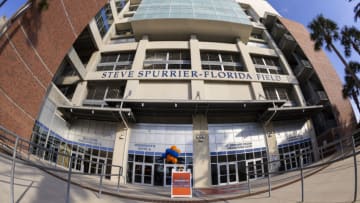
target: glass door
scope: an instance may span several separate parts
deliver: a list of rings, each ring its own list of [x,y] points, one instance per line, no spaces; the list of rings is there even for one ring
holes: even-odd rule
[[[236,162],[229,162],[231,163],[227,163],[219,164],[218,167],[219,174],[218,181],[219,179],[219,184],[227,184],[236,183],[238,178],[237,177],[237,166]]]
[[[142,184],[140,183],[142,183],[142,177],[143,165],[142,163],[140,164],[135,163],[134,168],[134,179],[133,177],[134,183]]]
[[[172,171],[177,169],[176,165],[165,165],[164,182],[164,186],[167,187],[171,186],[172,175]]]
[[[84,164],[83,165],[84,161],[84,154],[78,153],[72,153],[73,160],[72,164],[72,168],[78,171],[83,172],[84,170],[84,166],[83,168]]]
[[[286,170],[290,170],[298,167],[297,158],[296,159],[296,154],[293,150],[293,152],[284,153],[284,157],[285,167]]]
[[[247,172],[249,179],[255,179],[259,178],[264,177],[264,170],[263,163],[261,158],[257,159],[247,160],[246,162]]]
[[[301,149],[301,153],[303,158],[303,165],[307,165],[311,163],[312,162],[312,158],[311,149],[309,148],[304,148],[306,149]]]
[[[228,173],[227,172],[227,164],[225,163],[221,164],[219,164],[218,167],[219,175],[218,179],[219,177],[219,182],[220,186],[222,184],[227,184],[228,181],[227,180]]]
[[[144,169],[143,174],[143,184],[152,185],[153,183],[153,165],[151,164],[152,165],[148,164],[145,164],[143,168]]]
[[[153,185],[153,173],[154,173],[153,169],[153,165],[151,164],[135,163],[134,168],[133,176],[134,183],[141,184],[149,185]]]
[[[237,170],[236,163],[228,163],[228,182],[231,183],[236,183],[237,181]]]
[[[105,167],[106,161],[106,159],[102,158],[98,158],[97,174],[102,174],[103,167],[105,168],[103,169],[106,170],[106,165]],[[105,172],[104,170],[104,174]]]

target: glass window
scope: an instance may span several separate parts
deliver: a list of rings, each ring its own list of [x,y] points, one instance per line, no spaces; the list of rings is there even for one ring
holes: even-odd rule
[[[189,51],[182,50],[168,51],[151,51],[151,50],[146,52],[146,58],[143,65],[143,69],[191,69],[190,55]]]
[[[153,163],[154,161],[154,156],[145,156],[145,163]]]
[[[144,156],[142,155],[135,155],[135,162],[143,162],[144,160]]]
[[[237,161],[241,161],[245,160],[245,154],[237,154]]]
[[[244,71],[243,68],[242,62],[240,58],[240,53],[224,52],[200,52],[202,63],[202,69],[205,70],[209,70],[230,71]]]
[[[219,163],[226,162],[227,162],[227,156],[225,155],[220,155],[222,156],[218,156],[218,161]]]
[[[211,156],[211,163],[217,163],[217,156]]]

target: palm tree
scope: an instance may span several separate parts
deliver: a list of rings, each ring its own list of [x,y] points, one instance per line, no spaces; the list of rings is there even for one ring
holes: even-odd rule
[[[344,46],[345,50],[345,54],[348,58],[351,54],[351,48],[353,48],[360,56],[360,31],[354,27],[355,26],[349,27],[345,26],[341,31],[341,36],[342,34],[341,40],[341,44]]]
[[[334,45],[333,42],[340,39],[338,31],[339,29],[336,23],[333,21],[329,19],[325,18],[320,13],[308,26],[308,27],[311,31],[310,36],[313,41],[315,41],[314,48],[316,50],[320,50],[321,47],[325,44],[326,49],[330,51],[334,51],[339,58],[341,60],[345,67],[345,69],[350,75],[353,79],[357,88],[360,88],[360,84],[358,79],[353,70],[349,68],[347,62]]]
[[[342,94],[344,98],[352,98],[355,103],[357,107],[359,112],[360,112],[360,105],[359,96],[360,92],[359,89],[354,86],[354,81],[352,77],[347,73],[346,72],[345,79],[345,83],[343,86]],[[355,62],[350,62],[349,64],[349,68],[356,72],[360,70],[360,64]]]
[[[358,3],[354,8],[355,17],[354,15],[355,23],[357,20],[357,18],[360,18],[360,3]],[[349,0],[349,2],[353,1],[354,0]]]

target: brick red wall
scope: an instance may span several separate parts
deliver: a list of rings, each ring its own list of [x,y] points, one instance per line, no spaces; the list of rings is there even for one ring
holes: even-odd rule
[[[74,42],[76,38],[100,9],[108,1],[104,0],[60,0],[56,1],[49,1],[49,9],[39,12],[35,3],[21,16],[13,22],[9,29],[0,37],[0,125],[18,134],[27,139],[30,139],[32,129],[42,104],[47,89],[62,60]]]
[[[330,102],[333,106],[334,112],[339,112],[337,120],[344,130],[343,132],[347,133],[351,132],[356,123],[352,107],[348,99],[343,99],[342,94],[342,83],[333,66],[326,55],[323,51],[314,51],[314,43],[311,41],[308,30],[301,24],[284,18],[278,18],[281,22],[288,30],[295,39],[313,66],[315,71],[319,78],[328,96]]]

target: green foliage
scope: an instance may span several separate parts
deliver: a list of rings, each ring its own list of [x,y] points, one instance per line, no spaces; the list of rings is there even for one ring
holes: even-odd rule
[[[350,27],[344,26],[342,30],[341,31],[341,43],[344,47],[345,51],[345,54],[348,58],[351,54],[351,48],[358,52],[359,56],[360,54],[360,31],[356,28],[354,26]]]
[[[336,23],[333,21],[324,17],[321,13],[313,21],[312,20],[308,26],[309,27],[311,31],[310,35],[311,39],[315,42],[314,46],[315,50],[320,50],[320,49],[324,44],[326,48],[326,49],[330,51],[332,50],[332,47],[333,41],[340,39],[339,34],[339,29]]]
[[[354,17],[355,23],[359,17],[360,19],[360,3],[356,3],[358,4],[354,7],[354,15],[355,13]],[[349,0],[349,2],[352,2],[354,0]]]
[[[353,78],[348,71],[344,71],[346,72],[345,79],[345,84],[343,85],[342,94],[344,98],[349,98],[353,99],[357,107],[359,112],[360,112],[360,100],[359,102],[360,89],[358,88],[357,87]],[[360,72],[360,64],[356,62],[350,62],[349,64],[349,68],[355,72]]]

